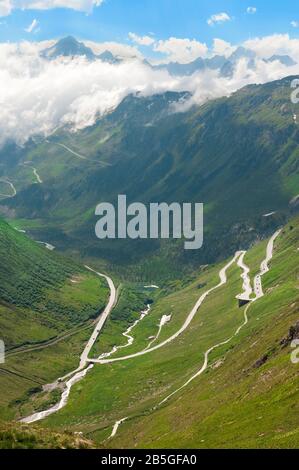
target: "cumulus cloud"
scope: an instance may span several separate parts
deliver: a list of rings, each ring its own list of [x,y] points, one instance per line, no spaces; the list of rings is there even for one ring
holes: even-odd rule
[[[213,26],[216,24],[218,24],[226,22],[231,20],[231,18],[226,12],[222,12],[222,13],[215,14],[210,17],[207,21],[207,23],[209,26]]]
[[[148,46],[152,45],[155,41],[152,37],[148,36],[138,36],[137,34],[130,32],[129,31],[129,35],[128,35],[131,40],[137,44],[143,46]]]
[[[292,21],[291,22],[291,26],[295,28],[298,28],[299,26],[299,22],[294,20]]]
[[[142,59],[143,57],[141,53],[137,47],[129,45],[116,42],[112,42],[106,41],[107,42],[98,43],[91,41],[84,41],[85,44],[92,49],[95,54],[98,55],[106,51],[110,51],[115,57],[119,56],[125,58],[138,58]],[[55,42],[52,42],[52,46],[53,44]]]
[[[168,60],[176,62],[187,63],[192,61],[200,57],[204,57],[207,55],[208,49],[207,45],[196,40],[195,39],[191,40],[187,38],[183,39],[172,37],[166,40],[160,40],[154,44],[154,51],[162,53],[168,55]]]
[[[215,38],[213,41],[213,54],[218,55],[222,55],[226,57],[228,57],[236,50],[236,46],[234,46],[228,42],[218,38]]]
[[[239,89],[251,84],[261,84],[280,79],[286,76],[298,74],[299,70],[298,65],[289,68],[283,65],[278,61],[268,63],[261,59],[256,59],[256,69],[254,70],[248,67],[248,59],[242,58],[238,63],[233,77],[229,79],[224,77],[220,77],[216,71],[208,71],[195,75],[192,80],[184,78],[186,89],[192,92],[192,96],[189,101],[177,105],[176,110],[182,112],[188,110],[191,105],[197,105],[201,104],[205,101],[230,95]]]
[[[259,37],[245,41],[244,47],[248,48],[256,52],[257,55],[261,57],[268,58],[274,55],[290,55],[293,59],[299,63],[299,39],[291,39],[288,34],[276,34],[267,36],[260,38]]]
[[[40,57],[39,50],[34,44],[25,42],[19,45],[9,44],[0,44],[0,145],[8,139],[16,140],[21,145],[30,137],[39,134],[46,136],[59,126],[68,126],[74,130],[83,128],[93,124],[98,117],[118,105],[124,97],[131,93],[139,92],[145,95],[180,89],[178,80],[173,79],[164,71],[154,71],[137,59],[126,61],[118,65],[113,65],[99,61],[89,62],[83,58],[48,61]]]
[[[11,0],[0,0],[0,17],[3,16],[7,16],[11,13],[12,9],[12,5]]]
[[[248,7],[246,11],[247,11],[248,14],[255,14],[257,12],[257,8],[255,7],[251,7],[253,6],[249,7]]]
[[[0,146],[8,139],[14,140],[21,146],[31,137],[37,135],[49,136],[57,127],[66,126],[73,131],[93,125],[99,117],[115,108],[128,94],[137,93],[147,96],[168,91],[190,91],[193,98],[178,109],[182,111],[192,104],[200,104],[209,99],[228,95],[241,87],[251,83],[262,83],[278,79],[291,74],[298,74],[298,66],[286,67],[278,61],[265,62],[261,55],[261,49],[271,54],[270,47],[271,39],[252,40],[250,44],[258,53],[255,70],[248,68],[248,59],[242,59],[238,62],[233,78],[220,77],[217,71],[198,72],[191,76],[181,77],[170,76],[166,70],[155,70],[143,63],[142,58],[134,58],[115,65],[98,61],[88,62],[85,58],[79,57],[75,59],[61,58],[51,61],[41,58],[39,52],[46,47],[47,43],[24,42],[18,45],[6,43],[0,44]],[[289,48],[299,51],[299,40],[288,40]],[[286,37],[282,37],[278,42],[283,50],[287,47]],[[229,45],[217,43],[219,47],[230,47]]]
[[[6,16],[10,14],[14,9],[31,9],[44,10],[56,8],[68,8],[83,12],[90,13],[94,6],[100,6],[104,0],[0,0],[0,16]]]
[[[38,28],[38,22],[35,18],[32,22],[25,30],[27,33],[31,33]]]

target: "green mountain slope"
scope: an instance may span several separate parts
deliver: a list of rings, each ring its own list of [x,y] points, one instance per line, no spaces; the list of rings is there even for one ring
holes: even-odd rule
[[[297,448],[299,431],[298,420],[298,364],[291,363],[292,341],[299,338],[299,324],[298,265],[299,227],[297,223],[286,226],[276,244],[275,252],[270,272],[265,278],[265,297],[251,306],[248,312],[249,323],[229,345],[214,351],[211,356],[208,370],[153,415],[138,418],[127,423],[112,446],[125,446],[134,444],[140,447],[173,447],[171,446],[210,448]],[[264,246],[258,246],[247,254],[245,259],[254,274],[264,252]]]
[[[235,296],[242,291],[241,268],[231,263],[227,270],[227,283],[213,291],[204,301],[190,324],[179,337],[152,352],[125,360],[95,365],[85,379],[73,388],[67,406],[39,424],[57,430],[78,430],[102,445],[115,448],[161,448],[286,447],[295,448],[298,444],[298,364],[291,363],[292,339],[299,338],[298,319],[298,269],[299,223],[298,219],[285,226],[276,241],[269,272],[263,276],[264,297],[252,303],[246,311],[248,320],[244,322],[245,307],[240,308]],[[161,344],[181,328],[198,298],[219,282],[219,271],[225,263],[203,269],[196,280],[184,286],[179,282],[170,285],[158,294],[150,312],[131,333],[136,340],[125,349],[119,350],[112,357],[123,357],[144,350],[157,334],[160,321],[164,315],[172,316],[162,329],[155,344]],[[251,284],[266,255],[266,243],[262,242],[246,253],[245,260],[250,269]],[[177,390],[203,367],[205,351],[218,344],[209,355],[207,369],[183,389]],[[115,422],[126,417],[115,437],[108,440]],[[101,339],[105,345],[112,326],[109,321]],[[178,391],[162,405],[161,400]],[[116,344],[124,344],[124,339],[120,337]],[[100,352],[110,352],[110,346]]]
[[[22,158],[36,166],[44,179],[44,184],[30,184],[14,198],[2,202],[2,210],[9,215],[35,220],[31,227],[32,232],[42,237],[46,234],[53,243],[64,249],[73,248],[85,256],[101,258],[109,262],[111,270],[123,266],[127,276],[129,263],[137,277],[150,279],[166,276],[172,268],[174,278],[179,275],[177,265],[192,267],[214,261],[233,253],[240,246],[247,246],[261,237],[269,234],[288,216],[293,207],[290,202],[298,193],[299,182],[298,127],[293,118],[294,107],[290,101],[290,77],[270,84],[246,87],[228,98],[211,101],[200,107],[195,107],[186,113],[174,113],[174,103],[186,99],[188,95],[171,93],[145,98],[128,96],[116,110],[98,121],[96,125],[75,134],[60,131],[46,142],[30,145]],[[180,243],[148,241],[98,241],[94,234],[96,204],[102,201],[115,202],[117,194],[127,194],[129,202],[205,202],[205,243],[202,250],[190,253],[183,251]],[[19,170],[8,170],[8,176],[17,180],[24,189],[24,178],[15,172]],[[263,215],[273,212],[277,213],[269,218]]]
[[[50,251],[39,244],[34,242],[0,219],[0,256],[1,260],[0,273],[0,284],[1,320],[1,331],[7,334],[7,329],[5,324],[10,322],[20,313],[19,321],[23,322],[23,327],[21,333],[23,337],[22,343],[26,342],[26,333],[23,329],[26,321],[30,322],[30,329],[33,322],[53,331],[62,331],[97,317],[99,312],[105,306],[105,289],[102,285],[101,281],[77,264]],[[9,337],[5,337],[7,348],[18,346],[17,342]],[[7,317],[6,312],[10,310],[11,314]],[[33,333],[32,338],[37,341]],[[15,323],[11,328],[15,327]]]
[[[61,256],[30,239],[0,219],[0,338],[5,344],[5,363],[0,366],[0,418],[11,418],[17,415],[18,406],[52,380],[76,367],[82,350],[94,327],[94,322],[107,303],[108,295],[108,288],[102,279],[78,264]]]
[[[38,428],[31,427],[14,423],[4,423],[0,422],[0,449],[89,449],[93,448],[93,443],[77,435],[69,433],[67,434],[52,432]]]

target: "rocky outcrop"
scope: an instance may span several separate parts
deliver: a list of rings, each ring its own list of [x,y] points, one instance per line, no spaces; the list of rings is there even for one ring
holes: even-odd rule
[[[298,322],[294,325],[290,327],[289,331],[288,336],[282,339],[280,343],[283,348],[289,346],[292,342],[293,340],[298,339],[299,339],[299,321],[296,321]]]
[[[269,356],[270,355],[266,354],[265,355],[261,357],[261,358],[257,360],[255,364],[252,366],[255,368],[259,368],[263,365],[268,361]]]

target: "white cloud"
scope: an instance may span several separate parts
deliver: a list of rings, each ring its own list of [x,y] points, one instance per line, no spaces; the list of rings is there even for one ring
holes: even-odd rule
[[[299,40],[290,40],[285,34],[277,37],[264,38],[252,40],[246,44],[258,52],[255,70],[251,70],[246,59],[240,60],[232,78],[220,77],[217,71],[198,72],[191,76],[181,77],[170,76],[166,70],[154,70],[143,64],[141,59],[132,59],[115,66],[101,61],[88,62],[85,58],[70,59],[62,58],[50,61],[41,58],[39,52],[50,44],[25,42],[18,45],[0,42],[0,146],[8,139],[12,139],[22,146],[33,135],[48,135],[59,126],[69,126],[73,131],[94,124],[98,117],[116,107],[124,97],[131,93],[139,92],[144,96],[170,91],[189,91],[194,95],[188,105],[200,104],[209,99],[228,95],[247,84],[268,82],[290,75],[298,75],[299,66],[287,67],[278,61],[270,62],[263,61],[262,50],[268,55],[276,52],[274,42],[279,51],[296,51],[299,55]],[[216,47],[228,48],[233,47],[224,41],[216,43]],[[113,46],[120,48],[121,44]]]
[[[47,61],[39,56],[40,46],[32,43],[25,42],[19,45],[4,43],[0,44],[0,146],[4,143],[6,139],[14,139],[21,145],[31,136],[39,134],[48,135],[57,127],[67,125],[74,129],[79,129],[93,124],[98,116],[117,106],[124,97],[131,93],[139,92],[145,95],[149,95],[169,90],[180,90],[179,80],[172,79],[166,71],[155,71],[145,65],[138,59],[126,61],[118,65],[113,65],[100,61],[88,62],[84,58],[70,59],[59,59],[52,61]]]
[[[273,55],[290,55],[293,59],[299,63],[299,39],[291,39],[288,34],[275,34],[273,35],[267,36],[260,38],[256,38],[245,41],[244,47],[248,48],[256,52],[258,56],[265,58],[269,58]]]
[[[177,61],[183,63],[187,63],[196,59],[199,57],[205,57],[208,51],[208,48],[206,44],[195,40],[175,38],[176,37],[172,37],[166,40],[161,40],[155,43],[154,47],[154,51],[163,53],[167,55],[170,61]]]
[[[183,111],[187,110],[192,104],[201,104],[208,100],[230,95],[239,89],[251,84],[262,84],[281,79],[289,75],[297,75],[299,71],[298,65],[291,67],[287,67],[283,65],[278,61],[270,62],[266,62],[262,59],[256,59],[256,70],[248,69],[248,59],[241,59],[237,65],[234,75],[231,79],[221,77],[214,71],[207,71],[201,74],[194,75],[192,82],[185,79],[185,89],[191,91],[193,95],[190,101],[182,105],[178,110]]]
[[[294,20],[295,21],[291,21],[291,23],[290,23],[292,27],[297,28],[299,27],[299,22]]]
[[[216,55],[221,55],[227,57],[231,55],[236,49],[236,46],[234,46],[231,44],[230,43],[218,38],[215,38],[213,41],[213,54]]]
[[[11,13],[12,9],[12,5],[11,0],[0,0],[0,17],[3,16],[7,16]]]
[[[255,14],[257,12],[257,8],[255,7],[248,7],[246,11],[247,11],[248,14]]]
[[[31,33],[35,31],[38,26],[38,22],[35,18],[32,22],[25,30],[27,33]]]
[[[207,23],[209,26],[213,26],[216,24],[223,23],[231,20],[231,18],[227,13],[223,12],[221,13],[215,14],[210,17],[207,21]]]
[[[138,36],[137,34],[130,32],[129,31],[129,35],[128,35],[131,40],[137,44],[143,46],[148,46],[152,45],[155,41],[152,37],[148,36]]]
[[[21,10],[29,9],[44,10],[56,8],[68,8],[88,13],[91,13],[94,6],[100,6],[104,0],[0,0],[0,16],[6,16],[10,14],[14,9],[23,9]]]
[[[143,57],[141,53],[137,47],[125,44],[114,42],[108,42],[98,43],[91,41],[85,41],[84,39],[84,43],[93,50],[94,53],[98,55],[106,51],[110,51],[115,57],[119,56],[125,58],[138,58],[142,59]]]

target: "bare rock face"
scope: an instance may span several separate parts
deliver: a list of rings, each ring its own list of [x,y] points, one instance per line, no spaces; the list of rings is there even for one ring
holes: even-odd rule
[[[282,339],[281,343],[280,343],[283,348],[289,346],[293,340],[298,339],[299,339],[299,320],[295,325],[291,326],[289,330],[288,336]]]
[[[291,344],[293,340],[298,339],[299,339],[299,321],[297,321],[296,324],[291,326],[289,330],[288,335],[280,341],[280,345],[283,349],[287,347]],[[265,354],[261,357],[254,363],[253,368],[259,368],[263,366],[269,359],[273,351],[274,353],[276,349],[276,347],[269,352]]]
[[[259,368],[267,362],[269,357],[268,354],[265,354],[265,355],[261,357],[261,358],[257,360],[255,364],[252,366],[255,368]]]

